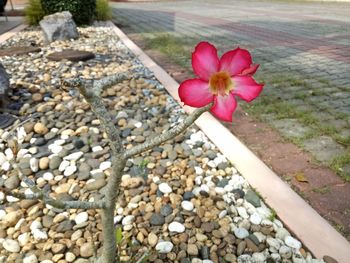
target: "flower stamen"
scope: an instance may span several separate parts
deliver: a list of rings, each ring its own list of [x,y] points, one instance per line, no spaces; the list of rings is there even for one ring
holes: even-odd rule
[[[212,94],[214,95],[218,95],[225,96],[229,94],[231,90],[233,90],[234,87],[233,82],[229,73],[225,71],[221,71],[214,74],[210,77],[209,84],[209,88]]]

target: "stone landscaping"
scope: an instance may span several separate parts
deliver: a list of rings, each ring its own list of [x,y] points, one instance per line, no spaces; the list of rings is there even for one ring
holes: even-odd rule
[[[105,104],[114,117],[113,122],[120,128],[125,148],[144,142],[146,138],[162,133],[185,119],[183,110],[166,92],[163,87],[114,34],[110,27],[97,26],[86,28],[79,28],[79,39],[46,43],[40,31],[36,28],[21,33],[0,45],[2,51],[18,46],[37,47],[41,51],[11,55],[0,55],[0,61],[10,76],[12,104],[18,105],[20,115],[14,123],[0,130],[0,164],[1,174],[0,185],[2,189],[16,190],[30,195],[31,191],[21,179],[22,174],[35,181],[39,188],[50,193],[51,197],[61,200],[74,200],[97,201],[103,197],[107,180],[111,171],[110,150],[106,135],[100,128],[100,122],[91,111],[88,103],[75,90],[62,87],[62,81],[79,76],[88,79],[99,79],[111,74],[126,72],[130,73],[130,79],[104,90],[102,94]],[[124,241],[120,245],[120,260],[125,262],[139,257],[146,252],[150,254],[147,262],[231,262],[248,263],[279,262],[308,263],[335,262],[332,258],[314,259],[297,238],[292,235],[248,183],[195,125],[188,131],[163,145],[128,161],[122,181],[122,195],[118,202],[114,220],[117,229],[122,228]],[[94,210],[61,210],[37,201],[16,199],[0,190],[0,262],[61,262],[88,262],[98,255],[103,240],[99,214]],[[50,60],[51,53],[66,51],[75,56],[74,50],[95,55],[83,61]]]

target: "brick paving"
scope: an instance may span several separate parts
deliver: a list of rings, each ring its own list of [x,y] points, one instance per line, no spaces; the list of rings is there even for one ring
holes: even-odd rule
[[[227,0],[215,1],[191,0],[187,1],[153,2],[143,3],[118,3],[114,5],[114,16],[116,22],[128,25],[129,33],[136,33],[144,35],[155,35],[164,33],[179,37],[194,45],[201,40],[206,40],[212,42],[222,51],[230,49],[238,45],[249,49],[253,54],[254,61],[261,64],[259,76],[267,84],[264,92],[265,96],[272,96],[288,103],[298,109],[310,112],[319,122],[328,124],[336,129],[336,136],[343,138],[350,138],[350,15],[350,3],[335,3],[260,1]],[[334,137],[323,134],[318,134],[313,138],[301,136],[303,147],[312,152],[318,160],[330,164],[336,158],[350,153],[349,145],[339,143]],[[267,119],[274,126],[282,131],[290,126],[289,119],[284,125],[274,116],[268,115]],[[287,77],[302,81],[304,85],[297,85],[288,80],[282,85],[274,85],[274,79]],[[350,164],[345,164],[343,169],[350,179]],[[324,152],[319,156],[320,151]]]

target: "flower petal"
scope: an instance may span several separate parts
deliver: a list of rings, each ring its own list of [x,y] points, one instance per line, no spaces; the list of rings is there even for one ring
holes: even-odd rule
[[[211,75],[216,72],[218,71],[219,64],[219,60],[217,55],[217,51],[215,47],[209,43],[207,42],[200,42],[196,47],[194,52],[192,54],[192,66],[195,74],[204,80],[209,80]]]
[[[230,92],[234,95],[237,95],[244,100],[248,102],[252,101],[253,100],[260,94],[262,90],[264,85],[256,83],[254,79],[252,77],[248,76],[236,76],[232,78],[234,83],[234,88],[232,92]]]
[[[248,68],[242,71],[241,75],[245,75],[250,76],[254,75],[257,70],[258,69],[260,65],[258,64],[254,64],[252,65]]]
[[[249,51],[248,51],[244,49],[240,49],[239,47],[235,49],[230,51],[229,51],[222,55],[222,56],[220,60],[219,71],[225,71],[229,72],[231,76],[237,75],[243,72],[244,70],[249,68],[252,63],[252,59],[250,54]]]
[[[214,104],[210,111],[218,118],[224,121],[228,122],[232,122],[232,115],[235,110],[237,106],[237,103],[233,95],[234,94],[229,93],[231,94],[224,96],[215,96],[214,99]]]
[[[208,104],[213,101],[213,95],[210,91],[208,82],[204,81],[200,79],[190,79],[181,83],[178,91],[181,101],[185,103],[187,105],[194,107],[202,107]]]

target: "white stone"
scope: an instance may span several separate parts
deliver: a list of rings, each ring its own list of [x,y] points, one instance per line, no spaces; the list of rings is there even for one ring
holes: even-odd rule
[[[20,149],[17,154],[17,160],[19,160],[23,158],[25,154],[26,155],[28,153],[28,149]],[[0,158],[0,166],[1,164],[1,157]],[[1,156],[1,153],[0,155]]]
[[[11,165],[9,161],[5,161],[1,166],[1,169],[5,171],[9,171],[11,167]]]
[[[88,213],[86,212],[82,212],[78,214],[77,214],[74,220],[77,225],[85,222],[88,220]]]
[[[266,240],[266,242],[269,246],[269,250],[274,253],[277,253],[279,250],[281,246],[281,243],[278,241],[279,240],[271,237],[267,237]]]
[[[42,228],[42,224],[38,221],[33,221],[30,226],[30,230],[32,231],[36,229],[41,229]]]
[[[194,208],[194,206],[192,202],[188,201],[184,200],[186,201],[182,201],[181,206],[184,210],[188,211],[192,211]]]
[[[2,244],[3,248],[9,252],[14,253],[18,253],[20,251],[20,247],[17,241],[15,240],[9,239],[5,239],[5,240]]]
[[[104,161],[106,162],[102,162],[99,167],[99,169],[103,171],[110,168],[112,163],[109,161]]]
[[[248,216],[246,209],[243,207],[238,207],[236,208],[238,213],[242,218],[247,219],[249,218],[249,214]]]
[[[152,179],[153,183],[158,184],[160,182],[160,178],[158,176],[154,176]]]
[[[37,172],[39,169],[39,163],[38,159],[34,158],[31,158],[30,161],[30,167],[33,172]]]
[[[20,219],[19,219],[14,228],[15,230],[19,230],[21,226],[25,221],[25,220],[26,219],[22,218]]]
[[[45,172],[43,175],[43,179],[47,181],[49,181],[53,179],[54,177],[52,173],[50,172]]]
[[[95,146],[93,147],[92,148],[92,152],[96,152],[101,151],[104,149],[100,146]]]
[[[73,262],[76,258],[76,256],[71,252],[67,252],[65,255],[65,260],[68,262]]]
[[[56,145],[60,145],[60,146],[64,144],[65,142],[65,140],[61,139],[57,139],[59,140],[55,140],[54,143]]]
[[[173,222],[169,224],[168,228],[170,232],[183,233],[185,230],[185,226],[182,224],[178,222]]]
[[[294,238],[290,236],[285,237],[285,241],[284,239],[286,245],[292,248],[294,248],[298,250],[300,249],[302,245],[301,242]]]
[[[26,232],[27,233],[20,234],[18,237],[18,241],[21,247],[22,246],[23,246],[27,244],[28,242],[29,244],[30,238],[30,233]]]
[[[173,248],[173,244],[171,242],[167,241],[163,241],[159,242],[156,246],[156,250],[159,252],[157,253],[169,253]]]
[[[26,256],[23,258],[23,263],[37,263],[38,261],[38,260],[35,254],[31,254]]]
[[[206,184],[202,184],[200,187],[200,191],[203,191],[209,193],[210,190],[208,185]]]
[[[11,149],[9,148],[8,147],[5,151],[5,154],[8,161],[11,161],[14,157],[14,155]]]
[[[213,261],[206,259],[201,262],[203,263],[215,263]]]
[[[266,262],[266,255],[265,257],[264,253],[255,253],[252,255],[252,259],[254,263],[262,263]]]
[[[212,168],[216,168],[217,165],[216,164],[213,160],[210,160],[207,164],[208,166]]]
[[[158,187],[159,191],[160,191],[164,194],[168,194],[172,192],[172,190],[170,186],[166,183],[161,183]]]
[[[281,240],[285,240],[286,238],[286,237],[290,236],[290,233],[284,228],[279,228],[281,229],[277,229],[275,237]]]
[[[52,144],[48,146],[48,148],[52,153],[56,154],[60,153],[63,149],[64,148],[60,145]]]
[[[200,167],[196,166],[195,168],[194,166],[195,172],[197,175],[202,175],[203,173],[203,169]]]
[[[254,212],[250,217],[250,221],[252,224],[259,225],[261,223],[262,219],[260,215],[256,212]]]
[[[114,217],[114,224],[120,223],[123,218],[123,216],[122,215],[118,215]]]
[[[195,180],[195,184],[197,185],[201,185],[203,177],[204,176],[196,176]]]
[[[77,169],[78,168],[74,165],[71,165],[67,167],[64,172],[64,176],[69,176],[75,173]]]
[[[282,258],[287,259],[291,258],[292,254],[292,251],[290,247],[284,245],[282,246],[281,246],[279,250],[279,254],[280,254]]]
[[[243,239],[249,236],[249,232],[244,228],[236,228],[234,231],[235,236],[240,239]]]
[[[219,218],[220,219],[224,218],[227,214],[228,213],[227,210],[224,210],[220,212],[218,216]]]
[[[20,127],[18,128],[17,129],[17,139],[18,143],[21,143],[19,144],[23,143],[24,140],[27,134],[26,133],[24,127]]]
[[[19,201],[19,199],[15,197],[11,196],[6,196],[6,200],[11,203],[14,203]],[[0,199],[1,201],[1,196]]]
[[[60,172],[63,172],[70,164],[70,162],[66,160],[63,160],[59,166],[59,168],[58,168]]]
[[[3,220],[6,215],[6,211],[1,209],[0,210],[0,221]]]
[[[65,160],[72,161],[76,161],[80,159],[83,155],[84,153],[80,151],[79,152],[75,152],[64,157],[63,159]]]
[[[136,218],[132,215],[128,215],[124,217],[122,221],[122,225],[124,226],[125,225],[129,225],[133,223],[135,219]]]
[[[34,229],[32,232],[32,234],[35,240],[44,240],[48,239],[48,237],[47,233],[38,229]]]

